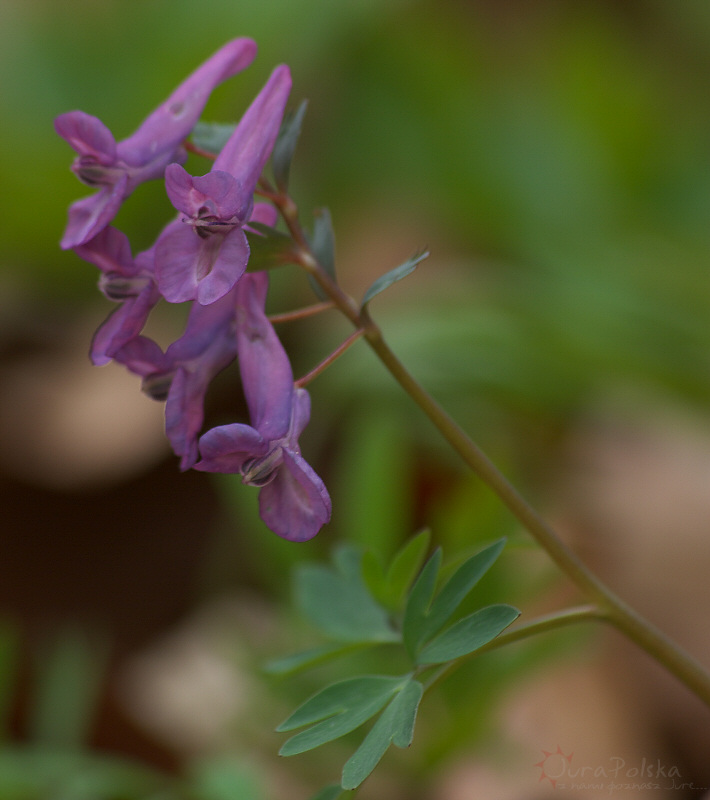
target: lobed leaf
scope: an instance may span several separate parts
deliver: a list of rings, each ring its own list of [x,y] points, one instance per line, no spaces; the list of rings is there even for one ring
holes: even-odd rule
[[[407,748],[412,743],[416,715],[423,692],[422,684],[411,678],[397,694],[369,732],[360,746],[343,767],[341,786],[345,790],[355,789],[369,776],[392,743],[401,748]]]
[[[488,546],[464,562],[456,571],[439,592],[428,610],[421,635],[421,641],[425,641],[437,633],[451,617],[463,600],[497,559],[505,545],[505,539],[501,539]]]
[[[283,122],[272,152],[272,167],[276,186],[282,192],[286,192],[288,187],[290,168],[298,139],[300,135],[302,123],[307,106],[307,100],[303,100],[296,111],[286,115]]]
[[[364,294],[361,306],[362,308],[371,301],[374,297],[388,288],[393,284],[401,280],[413,272],[419,263],[428,257],[429,253],[425,251],[414,256],[393,269],[389,271],[373,282]]]
[[[417,663],[422,664],[444,663],[469,654],[493,640],[520,615],[520,610],[502,603],[485,607],[464,618],[445,631],[426,645],[417,656]]]
[[[278,727],[277,732],[286,731],[312,724],[310,728],[290,738],[281,748],[280,754],[285,756],[298,754],[310,750],[350,732],[375,715],[402,686],[408,678],[383,676],[363,676],[338,682],[327,687],[309,699]]]

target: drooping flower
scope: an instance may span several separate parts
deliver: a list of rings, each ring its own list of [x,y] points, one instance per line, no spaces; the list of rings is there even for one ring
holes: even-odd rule
[[[280,126],[291,85],[289,68],[284,65],[276,68],[241,120],[214,163],[212,170],[204,176],[192,177],[178,164],[171,164],[165,171],[167,193],[172,203],[181,214],[179,219],[168,224],[156,243],[156,276],[161,293],[168,301],[177,303],[192,300],[205,305],[216,301],[231,290],[244,273],[249,258],[249,247],[243,228],[252,211],[254,190],[260,175],[272,151]]]
[[[71,168],[83,182],[100,188],[97,193],[70,205],[68,225],[61,241],[62,249],[77,247],[89,241],[111,222],[124,199],[142,182],[162,177],[168,164],[185,161],[186,155],[182,143],[194,127],[212,91],[218,84],[249,66],[256,54],[256,42],[247,38],[238,38],[226,44],[189,76],[162,105],[157,108],[129,138],[117,143],[110,131],[99,119],[78,110],[60,115],[55,121],[55,130],[79,153]]]
[[[101,272],[98,287],[108,299],[121,304],[98,329],[94,337],[90,353],[94,365],[103,365],[109,362],[124,345],[140,334],[152,309],[161,298],[153,273],[153,253],[152,248],[139,254],[133,259],[129,242],[124,233],[108,225],[87,243],[76,247],[75,251],[81,258],[98,267]]]
[[[164,353],[154,341],[142,336],[135,336],[114,354],[117,361],[124,364],[129,370],[143,378],[143,390],[155,400],[166,400],[165,417],[166,434],[176,455],[180,457],[180,467],[183,471],[192,467],[198,458],[197,440],[204,421],[204,401],[210,383],[214,377],[231,363],[237,355],[236,326],[238,295],[233,290],[208,307],[193,302],[183,335],[171,344]],[[273,226],[277,215],[274,207],[259,203],[254,208],[250,220]]]
[[[298,440],[310,417],[310,399],[306,389],[294,387],[292,370],[286,353],[264,311],[268,279],[267,273],[248,273],[237,283],[237,348],[244,393],[250,414],[251,425],[236,423],[214,428],[199,438],[199,449],[202,457],[194,467],[203,471],[241,474],[243,483],[260,488],[259,502],[260,516],[269,528],[281,537],[294,541],[304,541],[313,537],[330,518],[331,502],[323,482],[301,455]]]

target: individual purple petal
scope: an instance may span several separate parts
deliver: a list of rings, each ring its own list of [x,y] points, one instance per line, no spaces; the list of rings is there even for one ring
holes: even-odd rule
[[[305,541],[314,537],[323,525],[329,521],[331,512],[331,502],[327,491],[321,479],[301,456],[283,449],[283,463],[272,481],[261,489],[259,499],[260,517],[272,531],[283,538],[293,541]]]
[[[279,439],[286,435],[290,425],[293,388],[293,375],[288,357],[264,310],[269,276],[264,272],[245,274],[237,287],[238,302],[237,329],[237,345],[242,383],[252,423],[266,439]]]
[[[130,165],[140,165],[154,159],[157,152],[173,151],[190,134],[214,88],[225,80],[248,67],[256,56],[257,48],[255,41],[248,38],[238,38],[227,43],[209,58],[178,87],[163,104],[154,111],[131,136],[118,145],[119,155]]]
[[[77,246],[73,251],[82,259],[95,265],[102,273],[109,273],[116,272],[129,277],[139,271],[132,257],[129,240],[125,234],[112,226],[107,226],[98,235],[83,245]]]
[[[276,225],[278,218],[278,213],[275,207],[267,203],[261,202],[254,205],[249,221],[258,223],[272,227]]]
[[[57,117],[54,122],[56,132],[69,143],[72,148],[81,156],[90,156],[101,165],[111,165],[116,159],[116,143],[109,129],[97,118],[81,111],[71,111]]]
[[[93,363],[98,366],[105,365],[114,358],[119,350],[140,334],[144,327],[150,312],[160,299],[159,291],[154,283],[149,283],[136,297],[126,299],[107,319],[97,330],[94,336],[90,352],[90,356]]]
[[[268,442],[253,428],[247,425],[235,423],[228,425],[220,426],[210,430],[199,439],[199,448],[202,459],[194,465],[195,470],[231,474],[240,472],[245,461],[254,457],[265,455],[268,449]]]
[[[197,302],[203,305],[210,305],[228,293],[243,275],[247,267],[249,255],[249,245],[244,231],[240,228],[236,228],[222,238],[214,258],[206,246],[204,262],[198,259],[198,266],[203,262],[207,268],[207,263],[209,258],[209,267],[204,277],[198,280],[197,287]]]
[[[96,194],[83,198],[71,204],[68,211],[68,223],[60,243],[62,249],[74,248],[87,242],[96,235],[113,220],[127,194],[128,176],[124,174],[114,184],[102,186]]]
[[[226,235],[199,237],[189,225],[176,221],[167,226],[157,241],[155,254],[156,276],[161,293],[168,302],[177,303],[194,300],[204,305],[213,303],[228,293],[243,274],[248,263],[249,249],[245,234],[240,228],[235,228]]]
[[[291,87],[291,78],[289,68],[284,64],[275,69],[267,82],[244,115],[215,161],[212,169],[225,171],[234,176],[239,182],[246,197],[250,199],[263,169],[270,156],[279,131],[286,103]]]
[[[144,378],[156,373],[161,373],[165,371],[167,364],[165,355],[159,346],[152,340],[146,337],[139,336],[133,338],[117,351],[114,357],[116,361],[123,364],[133,373]]]

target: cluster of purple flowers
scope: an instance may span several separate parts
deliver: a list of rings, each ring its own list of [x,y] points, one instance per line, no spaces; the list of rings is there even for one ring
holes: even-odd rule
[[[242,37],[226,44],[193,73],[130,137],[118,143],[101,120],[77,110],[58,116],[54,127],[78,154],[71,166],[78,178],[99,191],[72,204],[61,245],[100,269],[99,289],[119,306],[97,330],[91,348],[91,360],[99,366],[114,359],[142,378],[143,391],[166,404],[166,433],[182,468],[241,474],[244,484],[260,487],[259,503],[262,520],[278,535],[297,542],[312,538],[330,518],[331,504],[325,485],[301,455],[297,439],[310,418],[310,399],[306,390],[295,386],[289,359],[265,312],[268,277],[266,272],[245,273],[250,251],[245,231],[251,221],[275,226],[277,213],[272,205],[253,202],[256,185],[273,150],[292,83],[288,66],[277,67],[235,128],[207,175],[192,177],[181,165],[188,158],[183,143],[192,132],[214,87],[248,66],[257,54],[254,41]],[[127,236],[110,224],[125,199],[143,181],[164,178],[169,199],[179,213],[148,250],[133,256]],[[200,435],[204,420],[204,400],[211,378],[237,358],[251,423],[223,425]],[[171,303],[192,303],[184,333],[164,351],[142,333],[150,312],[162,299]]]

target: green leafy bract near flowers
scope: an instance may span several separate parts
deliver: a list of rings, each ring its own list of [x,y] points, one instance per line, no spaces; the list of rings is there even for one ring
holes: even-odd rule
[[[309,241],[310,246],[319,264],[335,283],[336,279],[335,268],[335,239],[330,212],[325,207],[316,211],[314,217],[313,232]],[[316,295],[322,300],[327,299],[326,294],[317,282],[309,274],[309,281]]]
[[[398,266],[389,271],[373,282],[364,295],[361,304],[361,308],[364,308],[375,296],[388,288],[393,284],[401,280],[413,272],[419,263],[428,257],[429,253],[425,251],[414,256]]]
[[[269,269],[294,262],[293,241],[290,236],[269,226],[256,222],[250,222],[245,232],[249,243],[250,253],[246,271],[251,272]]]
[[[398,692],[371,729],[360,746],[346,763],[342,773],[342,788],[347,789],[355,789],[370,775],[388,748],[392,743],[401,748],[409,747],[412,742],[417,711],[423,692],[422,684],[411,678],[402,689]]]
[[[305,564],[297,569],[295,577],[295,602],[302,612],[314,625],[331,638],[339,642],[368,642],[375,643],[399,641],[399,635],[390,625],[387,613],[371,596],[361,578],[361,555],[355,548],[340,548],[335,555],[336,569],[314,564]]]
[[[298,139],[300,135],[302,122],[307,108],[307,101],[303,100],[295,112],[289,113],[285,117],[273,149],[272,158],[272,169],[277,188],[282,192],[286,192],[288,187],[290,168]]]
[[[497,604],[485,607],[462,619],[422,648],[416,659],[418,664],[428,664],[445,663],[469,654],[493,640],[520,615],[520,611],[510,605]]]
[[[276,729],[280,732],[292,730],[307,725],[311,727],[287,740],[280,750],[280,754],[286,756],[305,752],[337,738],[357,728],[377,713],[397,691],[407,683],[409,676],[395,677],[374,675],[359,677],[338,682],[327,687],[309,699]]]
[[[199,121],[195,126],[190,137],[194,145],[200,149],[215,156],[219,154],[230,137],[236,128],[236,123],[220,123]]]

